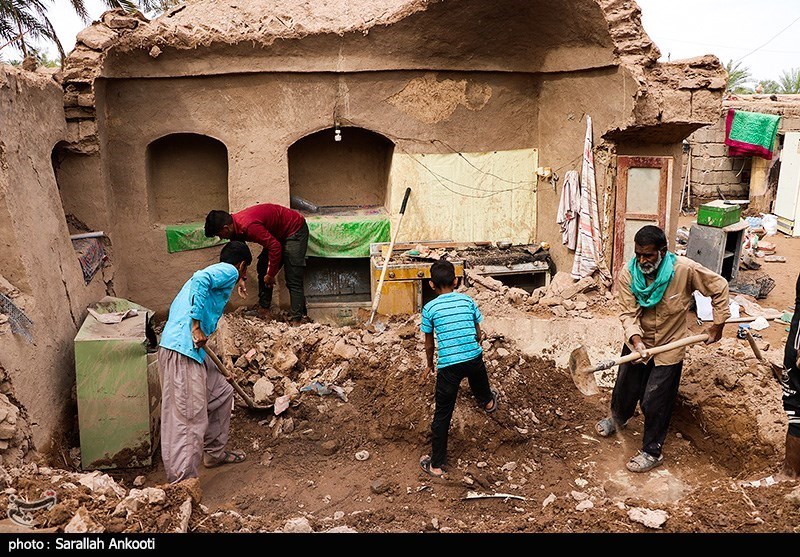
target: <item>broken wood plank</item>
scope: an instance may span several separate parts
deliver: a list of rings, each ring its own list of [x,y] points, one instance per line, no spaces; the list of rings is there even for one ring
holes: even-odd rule
[[[503,493],[494,493],[492,494],[480,493],[472,491],[468,491],[466,496],[462,499],[465,500],[490,498],[509,499],[528,500],[524,497],[520,496],[511,494]]]

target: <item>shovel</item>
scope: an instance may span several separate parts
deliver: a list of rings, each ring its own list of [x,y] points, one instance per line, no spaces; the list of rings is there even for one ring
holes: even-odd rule
[[[638,351],[612,360],[603,361],[596,366],[592,366],[586,349],[581,345],[570,353],[569,363],[570,373],[575,384],[582,394],[589,396],[599,393],[599,389],[594,376],[594,372],[605,370],[626,363],[635,361],[643,357]],[[709,337],[706,333],[698,335],[690,336],[664,345],[653,347],[647,350],[647,355],[651,356],[678,348],[706,341]]]
[[[389,262],[391,258],[395,242],[397,238],[408,200],[412,189],[408,187],[405,192],[400,209],[398,222],[387,250],[378,283],[376,288],[370,316],[366,326],[372,324],[379,306],[384,282]]]
[[[242,398],[245,402],[248,408],[252,410],[273,410],[273,405],[265,406],[261,405],[257,405],[254,401],[237,382],[235,377],[215,353],[213,350],[206,345],[204,348],[208,355],[235,390]]]
[[[759,361],[770,369],[774,378],[780,383],[782,383],[783,373],[784,371],[782,367],[767,360],[766,359],[757,345],[753,336],[748,328],[745,332],[746,338],[754,354]]]

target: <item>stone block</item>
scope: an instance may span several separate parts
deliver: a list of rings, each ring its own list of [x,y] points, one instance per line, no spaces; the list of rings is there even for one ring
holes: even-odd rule
[[[77,35],[76,40],[81,43],[94,50],[104,50],[118,40],[119,34],[107,26],[95,24],[82,30]]]

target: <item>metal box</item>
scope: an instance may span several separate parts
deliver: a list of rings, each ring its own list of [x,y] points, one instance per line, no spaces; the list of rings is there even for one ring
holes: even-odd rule
[[[414,314],[421,311],[424,304],[435,296],[427,281],[430,277],[431,260],[403,260],[392,258],[389,262],[384,280],[380,301],[376,312],[385,315]],[[385,255],[388,250],[389,243],[373,243],[370,247],[371,294],[374,299],[384,262]],[[399,244],[395,244],[393,248],[393,254],[398,254],[422,244],[431,248],[453,246],[452,242],[444,242],[431,241]],[[456,277],[464,277],[464,266],[462,261],[451,261],[455,268]]]
[[[148,353],[147,327],[150,311],[124,299],[105,297],[91,308],[100,315],[137,309],[139,314],[128,317],[117,323],[103,323],[89,312],[74,340],[78,413],[81,455],[81,465],[83,469],[131,468],[151,465],[153,454],[159,442],[161,389],[155,353]]]
[[[686,256],[701,264],[707,268],[719,274],[729,281],[735,278],[738,272],[744,233],[748,226],[747,221],[740,221],[735,224],[722,228],[692,224],[687,245]]]
[[[728,204],[721,200],[717,200],[706,204],[700,205],[697,214],[697,223],[701,225],[710,226],[720,228],[728,226],[739,222],[741,215],[741,206],[737,204]]]

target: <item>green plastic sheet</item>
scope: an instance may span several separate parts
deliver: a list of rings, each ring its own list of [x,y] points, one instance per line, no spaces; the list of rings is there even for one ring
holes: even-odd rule
[[[207,238],[204,233],[204,223],[191,223],[172,225],[166,226],[166,233],[168,252],[172,253],[184,251],[200,249],[221,245],[229,241],[216,237]]]
[[[390,241],[390,219],[384,210],[363,210],[346,214],[328,215],[306,215],[307,222],[310,234],[307,252],[308,257],[345,258],[369,257],[370,244]]]

